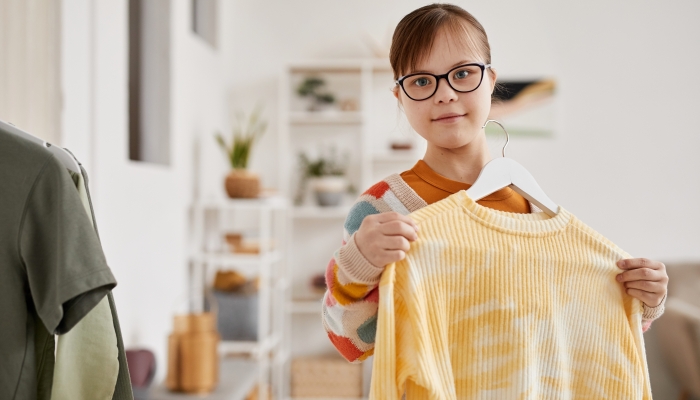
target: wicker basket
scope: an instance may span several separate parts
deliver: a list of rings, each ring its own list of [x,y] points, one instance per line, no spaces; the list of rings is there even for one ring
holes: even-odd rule
[[[292,397],[316,398],[338,398],[347,397],[358,398],[362,397],[362,364],[351,364],[342,359],[334,357],[296,358],[292,360],[291,373],[291,391]]]
[[[232,198],[255,198],[259,196],[260,190],[260,181],[258,175],[255,174],[243,169],[233,169],[227,176],[225,182],[225,187],[228,195]]]

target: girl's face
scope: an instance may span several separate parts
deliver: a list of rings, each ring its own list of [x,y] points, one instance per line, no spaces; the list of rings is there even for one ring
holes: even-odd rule
[[[495,72],[491,73],[486,69],[480,86],[472,92],[462,93],[454,91],[444,78],[439,81],[436,93],[431,97],[422,101],[415,101],[406,96],[405,92],[399,87],[394,92],[402,106],[410,124],[431,145],[447,149],[458,149],[471,143],[480,133],[490,111],[492,94],[495,82]],[[416,70],[408,73],[427,72],[439,75],[444,74],[458,65],[474,62],[486,63],[481,56],[459,40],[455,40],[449,32],[442,30],[436,37],[431,50],[427,57],[418,65]]]

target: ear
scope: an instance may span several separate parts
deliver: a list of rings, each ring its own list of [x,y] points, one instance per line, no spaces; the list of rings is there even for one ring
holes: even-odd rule
[[[398,85],[397,85],[392,88],[392,92],[394,96],[398,101],[399,105],[402,106],[402,100],[400,95],[400,91],[401,91]]]
[[[497,72],[494,68],[490,68],[491,72],[489,75],[491,78],[491,94],[493,94],[497,80]]]

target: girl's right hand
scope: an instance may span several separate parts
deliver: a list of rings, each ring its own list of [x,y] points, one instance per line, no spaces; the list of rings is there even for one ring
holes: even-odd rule
[[[406,254],[410,247],[410,242],[415,241],[417,237],[418,226],[408,217],[396,212],[387,212],[366,216],[358,230],[355,234],[355,243],[364,257],[377,268],[381,268],[391,263],[404,259]]]

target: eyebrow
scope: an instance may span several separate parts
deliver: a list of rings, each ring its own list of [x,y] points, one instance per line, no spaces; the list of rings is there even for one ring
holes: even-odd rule
[[[467,60],[462,60],[452,65],[448,70],[464,64],[475,63],[475,61]],[[432,73],[426,70],[416,70],[418,71],[414,71],[407,74],[405,75],[410,75],[418,73]]]

